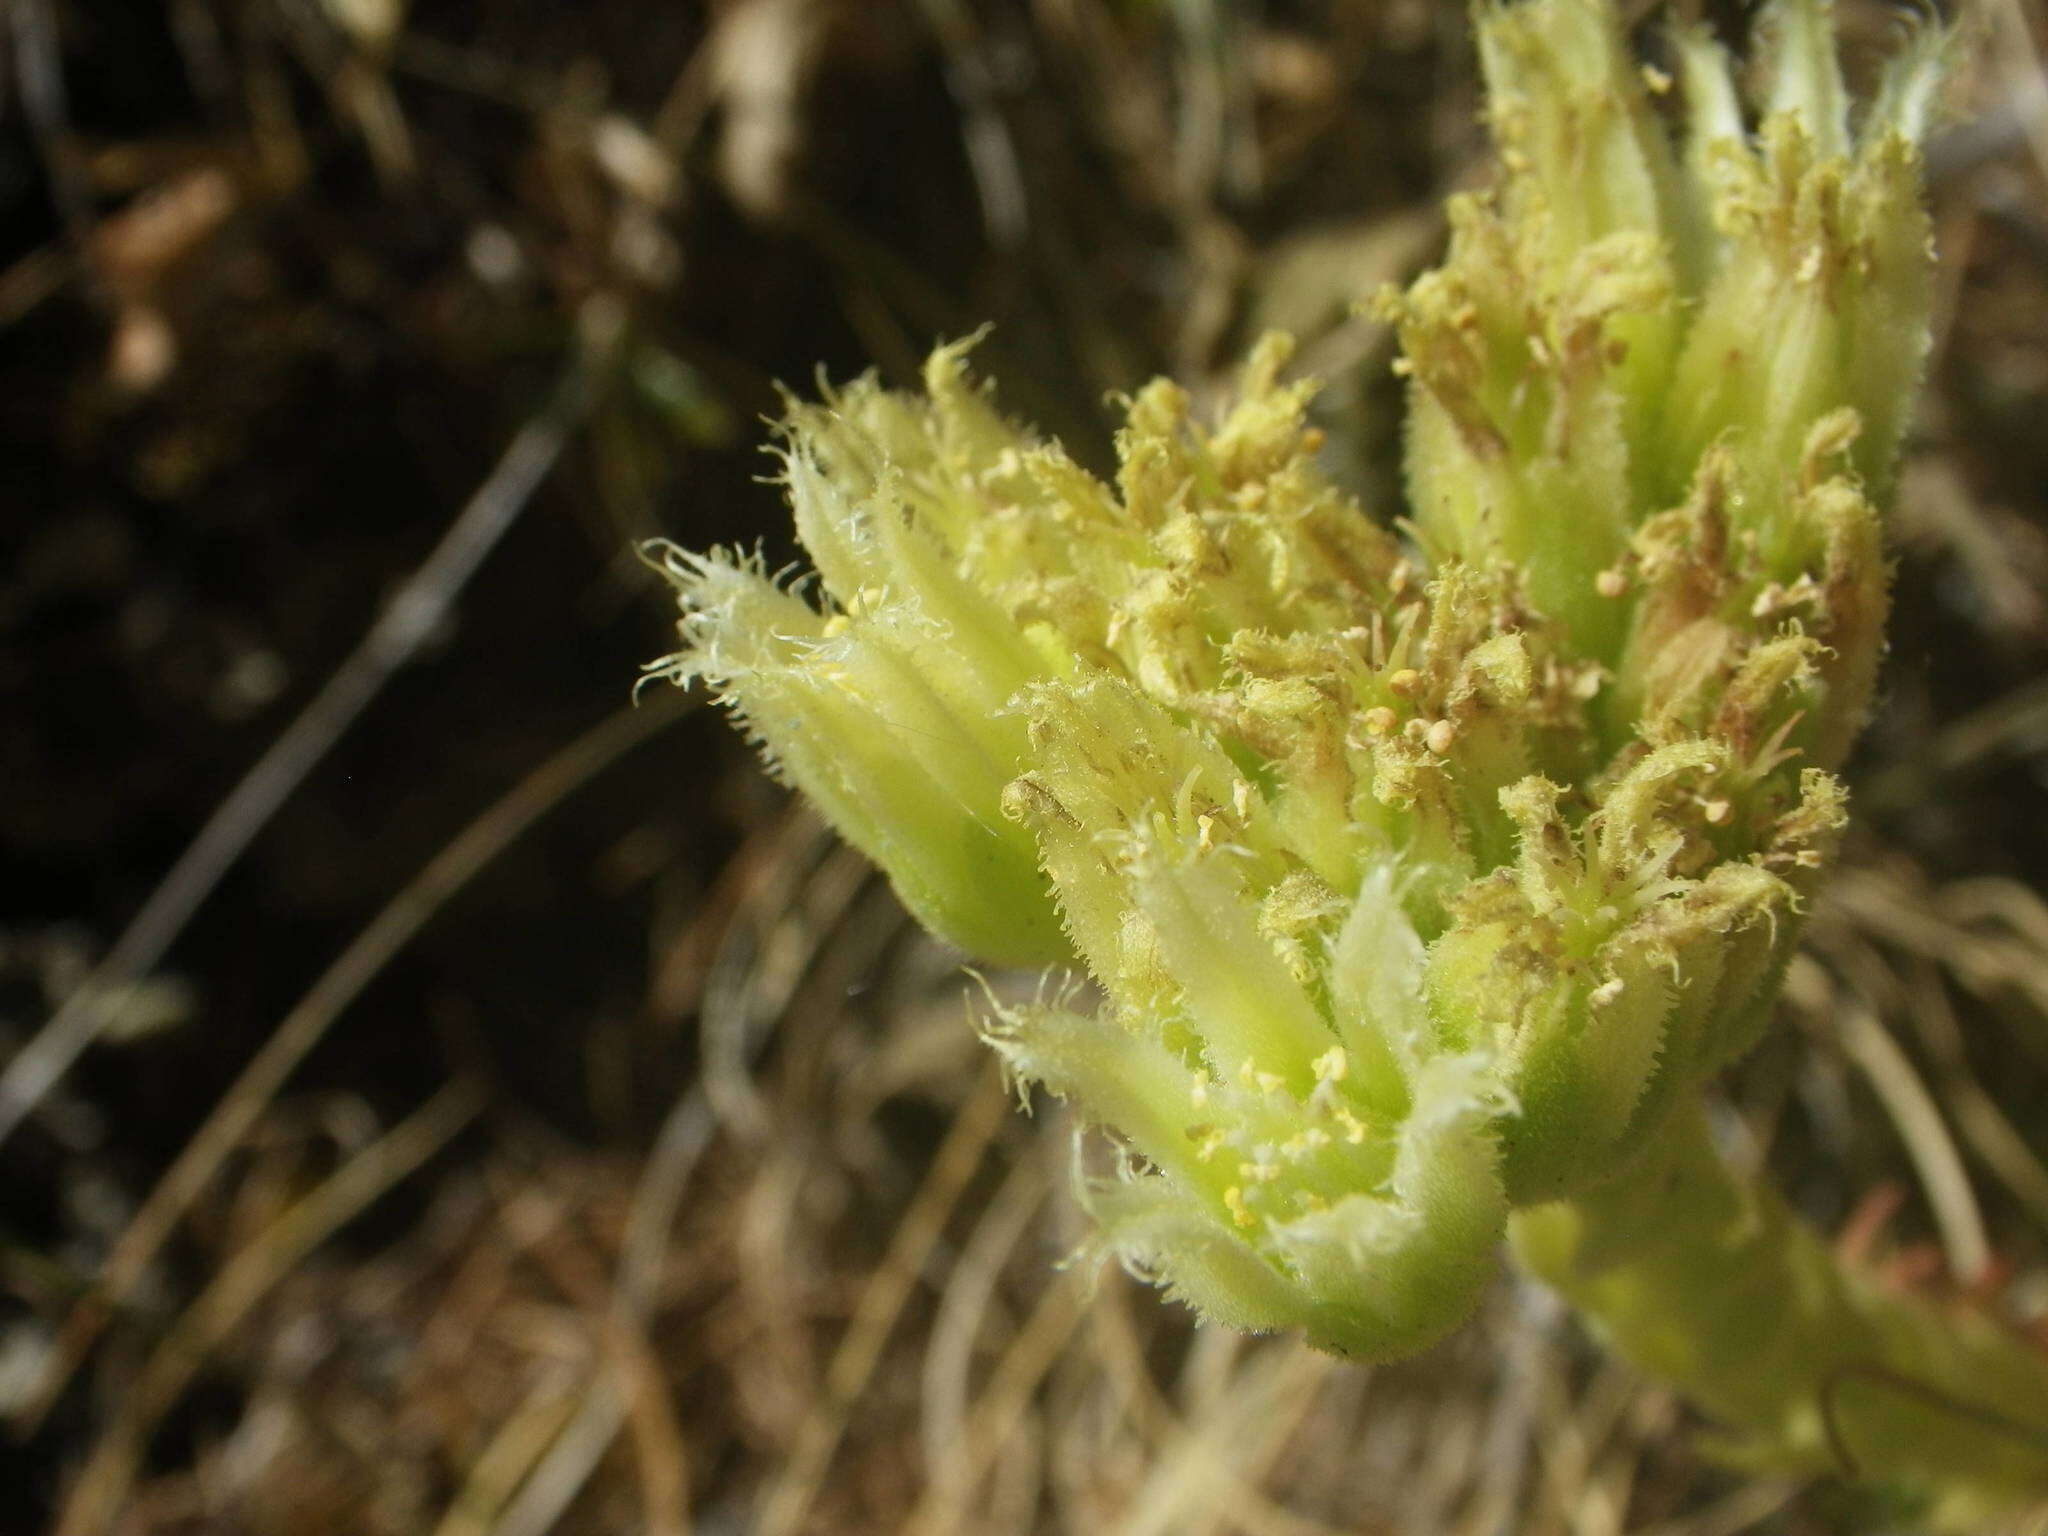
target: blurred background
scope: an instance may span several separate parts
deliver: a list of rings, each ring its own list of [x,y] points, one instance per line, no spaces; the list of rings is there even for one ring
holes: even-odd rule
[[[870,369],[908,385],[931,344],[994,322],[976,357],[1009,408],[1102,463],[1113,393],[1163,370],[1210,391],[1259,330],[1293,329],[1325,393],[1332,470],[1394,516],[1399,417],[1387,337],[1351,304],[1433,259],[1441,194],[1485,175],[1464,7],[1435,0],[9,0],[0,7],[0,1339],[0,1530],[149,1533],[931,1532],[1797,1532],[1887,1528],[1881,1505],[1740,1474],[1675,1404],[1600,1357],[1542,1293],[1504,1279],[1476,1325],[1420,1362],[1372,1371],[1209,1330],[1119,1275],[1076,1264],[1064,1117],[1018,1115],[976,1038],[956,961],[909,928],[882,882],[765,779],[714,708],[635,676],[672,643],[671,603],[633,550],[650,536],[795,554],[760,448],[778,388]],[[1861,820],[1773,1035],[1729,1091],[1802,1209],[1899,1283],[2048,1329],[2048,357],[2048,23],[2039,0],[1982,0],[1957,116],[1930,154],[1943,267],[1934,364],[1898,507],[1899,606],[1882,713],[1852,771]],[[1842,0],[1852,62],[1880,55],[1906,12]],[[1745,9],[1676,5],[1739,40]]]

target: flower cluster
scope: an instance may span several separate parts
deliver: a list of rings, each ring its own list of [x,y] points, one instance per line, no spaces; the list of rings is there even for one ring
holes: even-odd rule
[[[1477,21],[1502,177],[1493,192],[1452,199],[1444,263],[1375,306],[1396,329],[1409,386],[1409,521],[1397,536],[1320,470],[1310,382],[1287,382],[1288,341],[1260,341],[1227,408],[1206,421],[1164,380],[1129,399],[1109,481],[999,412],[956,345],[937,352],[916,395],[862,380],[788,413],[781,476],[817,582],[783,583],[741,556],[657,551],[681,596],[683,647],[656,670],[713,686],[788,778],[885,869],[913,913],[978,960],[1083,968],[1100,990],[999,1013],[986,1032],[1022,1082],[1039,1084],[1115,1134],[1121,1171],[1084,1189],[1106,1249],[1224,1323],[1303,1330],[1322,1347],[1372,1358],[1418,1349],[1462,1320],[1487,1279],[1511,1209],[1587,1194],[1641,1163],[1705,1080],[1755,1041],[1845,810],[1835,768],[1869,708],[1888,587],[1878,517],[1926,346],[1930,256],[1916,148],[1944,61],[1941,32],[1914,36],[1860,113],[1849,105],[1821,0],[1781,0],[1768,11],[1776,71],[1748,119],[1728,58],[1701,33],[1674,37],[1675,78],[1636,63],[1609,0],[1486,0]]]

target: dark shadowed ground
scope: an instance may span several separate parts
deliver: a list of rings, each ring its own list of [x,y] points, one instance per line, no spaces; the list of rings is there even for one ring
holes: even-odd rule
[[[245,774],[312,708],[318,755],[224,876],[158,960],[87,1014],[107,1025],[0,1151],[0,1529],[169,1533],[914,1532],[1800,1532],[1876,1528],[1884,1513],[1718,1468],[1683,1411],[1601,1360],[1543,1296],[1505,1284],[1474,1329],[1419,1363],[1366,1373],[1276,1342],[1207,1334],[1130,1282],[1054,1266],[1075,1244],[1063,1123],[1014,1115],[973,1037],[963,982],[865,870],[768,784],[716,714],[634,676],[671,642],[670,604],[631,550],[649,536],[792,550],[759,448],[777,384],[874,368],[907,384],[931,343],[995,322],[977,357],[1011,408],[1101,460],[1111,393],[1165,370],[1207,388],[1260,328],[1295,329],[1326,396],[1336,466],[1391,515],[1397,403],[1385,337],[1349,303],[1431,258],[1437,197],[1484,166],[1462,7],[1423,0],[725,0],[9,0],[0,67],[0,1063],[31,1046]],[[1973,111],[1934,151],[1945,286],[1935,366],[1897,516],[1900,599],[1885,709],[1856,765],[1861,831],[1790,986],[1786,1027],[1732,1086],[1805,1209],[1907,1284],[1950,1291],[1949,1264],[1989,1245],[1982,1300],[2031,1325],[2048,1302],[2048,210],[2040,0],[1983,0]],[[516,439],[553,470],[485,503],[511,520],[472,575],[422,588],[413,578]],[[314,703],[396,596],[446,605],[350,720]],[[1897,16],[1874,2],[1845,10],[1865,54]],[[267,1040],[277,1083],[236,1081]]]

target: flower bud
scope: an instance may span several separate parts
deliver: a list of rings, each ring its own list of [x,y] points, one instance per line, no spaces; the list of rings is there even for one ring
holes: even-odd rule
[[[1491,195],[1453,199],[1445,264],[1381,303],[1405,350],[1412,550],[1318,471],[1309,382],[1284,380],[1288,342],[1262,339],[1219,417],[1198,420],[1185,390],[1158,380],[1128,400],[1110,481],[1000,415],[966,375],[964,346],[940,349],[915,397],[863,382],[789,415],[783,480],[819,582],[816,605],[743,559],[663,554],[684,602],[683,650],[661,670],[711,682],[800,789],[887,871],[914,913],[976,956],[1038,964],[1076,956],[1102,991],[1093,1015],[1057,997],[997,1014],[986,1030],[1021,1085],[1039,1084],[1113,1137],[1117,1171],[1083,1182],[1102,1248],[1226,1324],[1303,1330],[1320,1346],[1372,1357],[1418,1348],[1456,1324],[1484,1284],[1510,1207],[1589,1196],[1639,1165],[1708,1078],[1754,1044],[1844,813],[1836,766],[1869,707],[1888,583],[1877,516],[1925,345],[1928,252],[1915,149],[1943,44],[1919,38],[1853,122],[1818,0],[1778,0],[1779,67],[1752,137],[1726,59],[1698,34],[1678,40],[1686,137],[1674,145],[1650,96],[1674,84],[1635,67],[1610,0],[1487,0],[1477,19],[1503,179]]]

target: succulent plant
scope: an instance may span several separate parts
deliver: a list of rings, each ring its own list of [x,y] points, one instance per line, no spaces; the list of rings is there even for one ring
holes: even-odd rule
[[[1404,531],[1374,520],[1319,465],[1312,382],[1287,380],[1288,340],[1261,339],[1213,420],[1164,380],[1128,399],[1110,481],[1000,413],[958,344],[936,352],[917,395],[861,380],[787,414],[781,477],[817,576],[790,582],[737,555],[655,551],[681,594],[683,647],[655,670],[708,683],[754,733],[777,768],[886,871],[914,915],[977,960],[1084,971],[1093,980],[993,1014],[985,1033],[1013,1071],[1113,1133],[1117,1171],[1083,1181],[1101,1248],[1226,1325],[1303,1331],[1317,1346],[1370,1359],[1418,1350],[1461,1323],[1492,1275],[1503,1235],[1623,1350],[1744,1434],[1757,1464],[1881,1473],[1952,1525],[2048,1492],[2048,1365],[1995,1331],[1879,1292],[1716,1156],[1703,1130],[1699,1090],[1756,1042],[1847,813],[1836,769],[1871,705],[1889,585],[1879,517],[1925,357],[1931,260],[1918,154],[1950,43],[1926,26],[1899,52],[1870,102],[1851,105],[1821,0],[1781,0],[1767,11],[1776,67],[1750,121],[1728,58],[1704,33],[1674,35],[1675,79],[1637,63],[1608,0],[1513,0],[1476,11],[1500,184],[1451,201],[1443,264],[1374,304],[1397,331],[1410,398]]]

